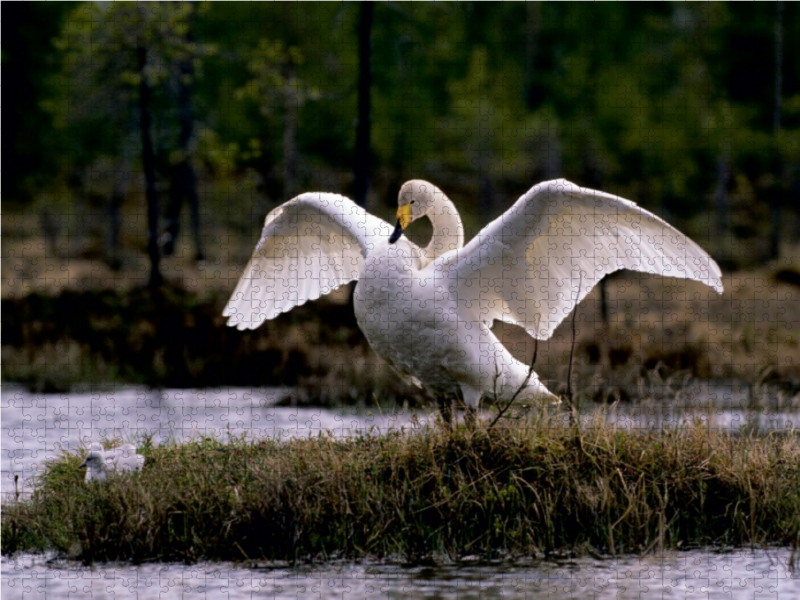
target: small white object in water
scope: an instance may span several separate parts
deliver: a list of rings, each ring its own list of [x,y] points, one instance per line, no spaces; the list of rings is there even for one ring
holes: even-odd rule
[[[105,450],[101,444],[96,442],[91,444],[85,459],[79,468],[86,468],[85,481],[98,480],[105,480],[107,475],[129,471],[140,471],[144,464],[144,456],[137,454],[137,448],[132,444],[123,444],[113,449]]]

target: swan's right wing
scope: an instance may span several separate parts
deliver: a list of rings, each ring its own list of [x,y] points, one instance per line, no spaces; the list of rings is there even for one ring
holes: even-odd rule
[[[243,329],[254,329],[265,321],[356,279],[366,256],[378,243],[389,238],[393,230],[390,224],[370,214],[347,198],[336,194],[312,192],[303,194],[273,210],[267,217],[261,237],[248,264],[223,313],[229,318],[228,325]]]
[[[478,319],[490,323],[494,319],[521,325],[533,338],[546,339],[601,278],[620,269],[626,269],[699,281],[721,293],[723,289],[719,267],[703,249],[685,235],[656,216],[630,201],[602,192],[581,187],[561,179],[541,183],[527,192],[504,214],[488,225],[461,250],[444,255],[435,262],[432,276],[444,282],[447,296],[458,299],[459,318],[470,320]]]

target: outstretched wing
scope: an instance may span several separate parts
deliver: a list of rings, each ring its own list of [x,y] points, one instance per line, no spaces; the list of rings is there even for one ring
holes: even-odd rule
[[[446,283],[449,295],[458,300],[460,314],[486,321],[497,319],[523,326],[529,334],[539,339],[548,339],[559,324],[602,277],[621,269],[630,269],[659,275],[698,280],[721,293],[723,289],[720,269],[711,257],[693,241],[655,215],[624,199],[602,192],[580,187],[563,178],[535,185],[505,213],[488,225],[460,251],[442,256],[433,266]]]
[[[379,241],[388,239],[394,229],[387,222],[370,214],[347,198],[336,194],[312,192],[303,194],[273,210],[267,217],[261,237],[243,274],[223,312],[223,316],[229,317],[228,325],[243,329],[254,329],[265,321],[356,279],[365,257]]]

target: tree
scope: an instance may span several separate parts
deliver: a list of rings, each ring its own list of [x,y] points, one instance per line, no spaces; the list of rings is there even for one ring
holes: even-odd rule
[[[3,158],[3,189],[5,201],[29,200],[33,191],[37,190],[57,172],[60,153],[64,149],[60,140],[54,139],[50,116],[40,102],[47,92],[47,84],[57,66],[57,50],[49,41],[58,34],[65,15],[74,7],[69,3],[33,3],[6,4],[3,8],[2,60],[5,79],[8,85],[3,105],[2,145],[5,151]]]
[[[293,197],[298,191],[296,182],[297,160],[297,123],[299,110],[309,100],[317,99],[320,95],[315,88],[306,85],[297,73],[304,61],[301,50],[294,46],[286,47],[282,42],[262,39],[255,50],[251,52],[247,65],[251,76],[247,84],[237,91],[237,99],[249,98],[256,100],[263,116],[272,119],[278,114],[282,114],[283,120],[282,150],[283,192],[284,200]]]
[[[177,99],[180,126],[177,156],[177,164],[173,165],[165,236],[164,253],[168,256],[174,254],[174,247],[179,231],[181,209],[184,197],[188,200],[191,215],[192,231],[195,247],[195,261],[204,260],[204,255],[200,227],[200,215],[196,176],[190,154],[190,143],[193,137],[194,123],[194,115],[191,100],[191,84],[195,76],[192,50],[197,53],[191,30],[197,13],[196,2],[187,3],[191,11],[185,18],[186,29],[182,34],[183,42],[181,55],[175,57],[173,69],[176,75]]]
[[[366,202],[369,185],[370,163],[370,142],[372,77],[371,68],[371,38],[374,6],[372,0],[366,0],[360,3],[360,17],[358,27],[359,51],[358,112],[355,157],[354,200],[359,206],[366,207]]]
[[[777,0],[774,27],[774,87],[772,124],[776,142],[776,146],[780,135],[781,127],[781,103],[783,72],[783,14],[784,8],[782,0]],[[770,195],[772,223],[770,241],[770,258],[778,258],[780,254],[783,197],[782,196],[782,162],[779,149],[776,147],[774,154],[775,185]]]
[[[181,160],[179,185],[193,187],[194,174],[188,161],[187,150],[191,134],[192,114],[188,107],[188,81],[193,69],[191,61],[203,52],[203,47],[194,43],[188,35],[189,20],[195,8],[190,4],[166,3],[138,4],[122,3],[108,4],[80,4],[68,17],[55,45],[62,53],[62,69],[55,83],[64,93],[46,104],[59,126],[68,128],[78,134],[73,141],[72,168],[79,170],[82,165],[90,165],[102,155],[114,157],[116,179],[110,202],[109,218],[110,222],[109,252],[115,255],[119,225],[119,210],[129,171],[129,139],[136,128],[140,142],[141,167],[144,174],[148,218],[147,251],[151,264],[149,284],[155,287],[161,283],[159,237],[160,214],[156,182],[156,153],[153,142],[153,110],[167,112],[162,85],[170,76],[170,65],[182,65],[180,79],[183,83],[180,126],[179,145]]]

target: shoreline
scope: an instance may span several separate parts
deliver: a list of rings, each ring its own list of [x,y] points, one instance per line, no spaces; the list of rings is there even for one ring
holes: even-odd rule
[[[296,402],[327,406],[371,401],[374,395],[387,402],[422,404],[426,398],[412,385],[406,385],[373,353],[356,323],[351,306],[338,295],[306,303],[250,332],[229,328],[221,312],[226,296],[220,292],[208,298],[179,287],[167,285],[160,289],[66,291],[54,296],[31,294],[21,299],[2,299],[2,382],[20,384],[35,392],[67,392],[77,384],[144,385],[155,388],[252,387],[295,387],[302,391]],[[661,379],[686,375],[703,380],[743,380],[750,384],[774,386],[790,397],[800,393],[800,340],[790,326],[800,318],[800,303],[780,302],[770,309],[776,314],[761,316],[770,327],[757,327],[742,317],[753,312],[750,282],[717,298],[698,297],[693,283],[638,278],[639,284],[622,278],[609,282],[610,297],[619,305],[618,313],[606,326],[598,321],[596,288],[578,308],[575,364],[577,391],[596,401],[637,400],[637,389],[654,371]],[[569,318],[549,340],[540,343],[536,371],[553,393],[564,394],[571,339]],[[515,357],[527,363],[534,351],[531,339],[520,328],[496,322],[492,330]],[[637,295],[648,291],[648,300],[640,301]],[[638,311],[628,310],[638,301]]]

